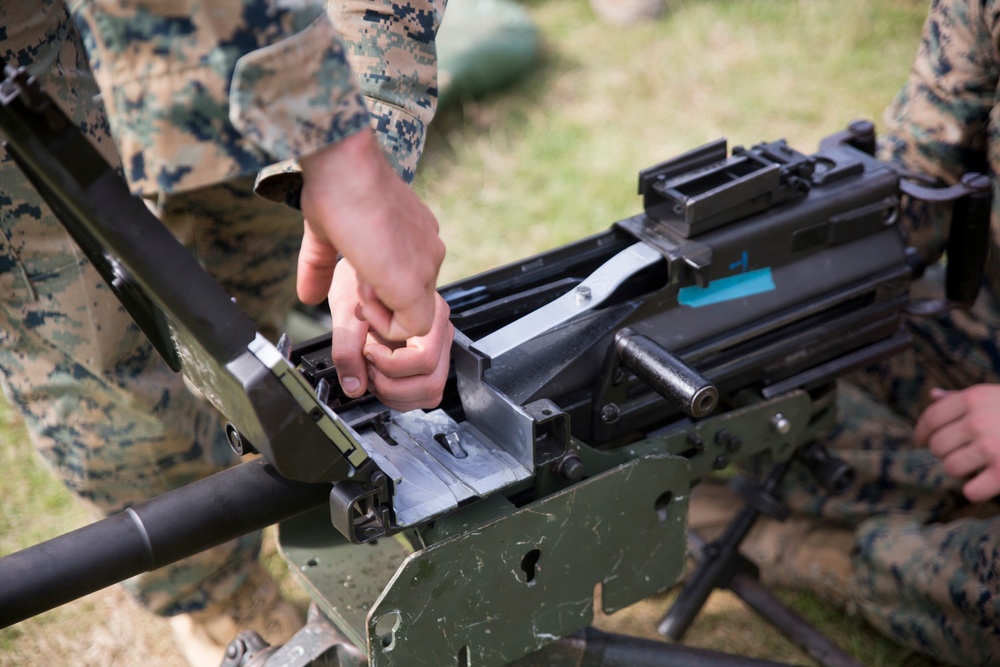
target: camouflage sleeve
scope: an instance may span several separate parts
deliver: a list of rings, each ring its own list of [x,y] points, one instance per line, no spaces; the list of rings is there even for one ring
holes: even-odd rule
[[[347,45],[352,66],[357,75],[371,113],[371,123],[390,161],[407,182],[412,181],[425,138],[427,126],[434,114],[437,100],[437,68],[435,37],[442,18],[445,0],[427,0],[400,2],[389,0],[331,0],[328,5],[328,12]]]
[[[443,14],[445,0],[398,2],[390,0],[330,0],[327,10],[347,46],[349,57],[370,111],[370,123],[390,163],[407,183],[412,182],[425,140],[427,126],[435,112],[437,100],[437,69],[435,39]],[[260,173],[255,189],[261,196],[297,207],[302,181],[297,161],[291,160],[266,167]]]
[[[906,83],[885,113],[885,131],[880,140],[880,157],[900,163],[911,170],[935,177],[950,185],[968,171],[987,172],[987,146],[997,147],[996,129],[991,126],[1000,68],[1000,56],[997,51],[998,38],[997,3],[965,0],[934,0],[925,24],[921,44]],[[910,241],[929,262],[937,261],[946,245],[950,210],[907,202],[903,222]],[[996,155],[989,155],[990,162],[996,163]]]
[[[84,0],[75,9],[132,188],[141,193],[187,190],[254,173],[274,161],[312,153],[353,133],[368,123],[369,115],[348,62],[347,53],[320,0],[288,2],[258,0]]]

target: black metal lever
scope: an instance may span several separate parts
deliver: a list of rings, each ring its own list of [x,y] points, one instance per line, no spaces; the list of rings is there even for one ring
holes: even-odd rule
[[[616,350],[622,363],[663,397],[675,403],[692,417],[706,417],[716,408],[719,396],[717,388],[703,376],[653,340],[628,328],[624,328],[617,332],[615,339]]]

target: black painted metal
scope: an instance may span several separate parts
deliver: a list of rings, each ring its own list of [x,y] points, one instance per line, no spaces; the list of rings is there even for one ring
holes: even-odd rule
[[[105,519],[0,559],[0,627],[7,626],[138,574],[158,568],[327,503],[331,485],[295,482],[282,477],[262,459],[255,459],[160,496]]]

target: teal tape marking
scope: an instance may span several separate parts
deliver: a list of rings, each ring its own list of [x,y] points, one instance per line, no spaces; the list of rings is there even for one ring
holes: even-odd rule
[[[703,288],[695,286],[685,287],[679,290],[678,299],[679,303],[695,308],[747,297],[752,295],[771,291],[775,289],[771,268],[767,267],[712,281],[708,286]]]

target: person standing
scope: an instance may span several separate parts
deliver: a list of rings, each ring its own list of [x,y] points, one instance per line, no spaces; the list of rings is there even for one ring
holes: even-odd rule
[[[74,18],[58,0],[5,4],[0,10],[0,47],[6,62],[27,67],[112,164],[119,165],[135,194],[140,195],[269,336],[274,336],[294,297],[296,256],[300,261],[299,292],[312,301],[328,295],[351,300],[352,336],[335,338],[334,347],[346,361],[340,379],[350,395],[370,388],[390,403],[429,405],[439,399],[451,336],[446,307],[433,290],[443,251],[435,219],[408,187],[434,105],[434,37],[443,3],[338,3],[328,16],[319,2],[218,1],[167,3],[93,0],[80,5]],[[7,155],[0,167],[0,371],[6,396],[25,420],[37,449],[60,479],[98,513],[106,515],[229,466],[233,458],[214,412],[166,367]],[[169,616],[182,649],[192,665],[219,664],[223,648],[241,625],[259,629],[272,642],[286,639],[300,621],[256,560],[260,536],[249,536],[128,582],[128,590],[146,609]],[[295,198],[306,215],[252,195],[256,173],[265,166],[289,158],[301,158]]]

